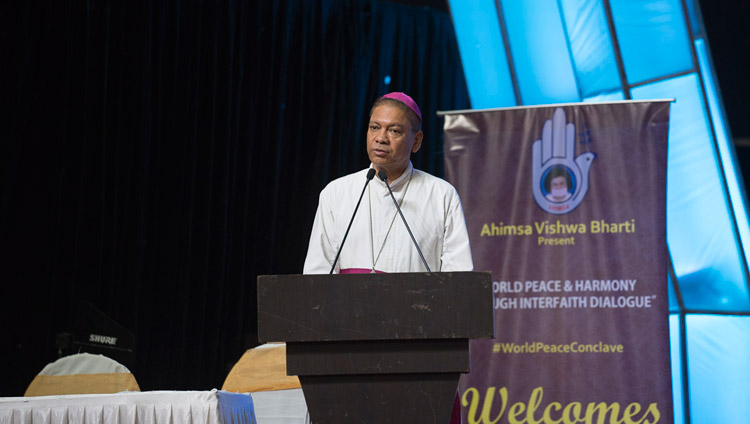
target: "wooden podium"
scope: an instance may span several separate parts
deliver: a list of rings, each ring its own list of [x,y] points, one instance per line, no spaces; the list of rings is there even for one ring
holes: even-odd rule
[[[261,342],[287,342],[287,374],[299,376],[313,424],[336,423],[449,423],[460,374],[469,372],[469,339],[494,337],[491,273],[483,272],[454,272],[450,273],[416,273],[258,276],[258,335]]]

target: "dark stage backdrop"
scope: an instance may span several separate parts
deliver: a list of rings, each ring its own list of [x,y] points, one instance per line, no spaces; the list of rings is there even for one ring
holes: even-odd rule
[[[367,166],[364,136],[369,104],[387,91],[406,91],[417,99],[425,115],[426,144],[413,161],[417,167],[441,176],[443,172],[441,123],[434,111],[468,108],[468,97],[450,18],[446,11],[375,0],[164,2],[84,1],[20,2],[3,16],[2,93],[3,104],[0,215],[2,301],[0,395],[21,395],[34,375],[57,356],[55,334],[70,329],[72,309],[80,299],[88,302],[136,334],[135,374],[143,390],[220,388],[227,372],[246,349],[256,345],[256,275],[301,272],[319,191],[329,180]]]

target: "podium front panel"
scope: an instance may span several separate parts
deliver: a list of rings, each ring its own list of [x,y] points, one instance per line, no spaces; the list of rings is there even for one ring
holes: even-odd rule
[[[327,341],[437,339],[470,339],[494,337],[491,273],[483,272],[349,274],[343,275],[278,275],[258,277],[258,337],[261,342],[275,341],[296,342]]]
[[[371,374],[438,373],[466,373],[470,372],[469,343],[467,339],[449,339],[443,340],[364,341],[326,342],[287,342],[287,374],[292,375],[348,375]]]

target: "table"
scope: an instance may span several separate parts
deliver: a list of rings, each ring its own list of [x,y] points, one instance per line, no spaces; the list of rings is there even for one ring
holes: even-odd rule
[[[257,424],[254,409],[253,400],[250,395],[214,390],[208,391],[175,391],[125,392],[113,394],[76,395],[0,398],[0,424],[32,424],[36,423],[55,424],[91,423],[113,424],[117,423],[152,424]]]

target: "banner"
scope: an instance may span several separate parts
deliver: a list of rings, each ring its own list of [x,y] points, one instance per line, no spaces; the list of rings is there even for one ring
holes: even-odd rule
[[[446,176],[460,193],[470,235],[475,270],[493,273],[496,339],[471,342],[471,373],[462,377],[460,385],[463,423],[525,423],[529,424],[592,423],[669,423],[673,422],[668,323],[666,220],[666,174],[669,101],[597,103],[444,113]]]

